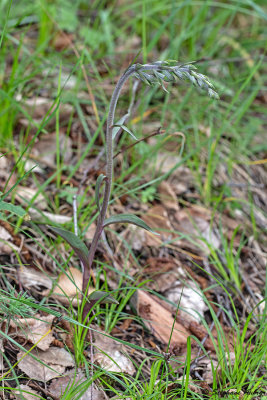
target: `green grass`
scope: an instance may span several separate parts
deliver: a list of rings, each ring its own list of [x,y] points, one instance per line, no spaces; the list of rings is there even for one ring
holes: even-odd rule
[[[222,399],[216,393],[227,389],[244,390],[243,400],[252,400],[266,385],[261,370],[266,362],[266,309],[260,314],[256,305],[241,310],[244,272],[247,266],[243,251],[250,246],[249,237],[264,243],[264,227],[259,224],[259,214],[266,220],[266,209],[253,198],[253,183],[261,184],[254,162],[262,160],[261,168],[266,177],[266,141],[264,137],[264,102],[262,98],[266,90],[266,11],[263,0],[193,1],[154,0],[114,1],[46,1],[40,0],[14,2],[7,0],[0,3],[0,151],[8,156],[13,169],[9,177],[13,187],[10,192],[9,178],[1,187],[2,195],[0,204],[1,218],[7,220],[19,235],[24,237],[51,260],[57,274],[66,272],[68,266],[78,266],[78,260],[67,246],[62,255],[63,242],[60,238],[53,242],[46,236],[47,230],[36,220],[28,221],[16,200],[16,184],[36,187],[36,194],[23,210],[28,212],[38,194],[44,194],[49,212],[59,215],[67,202],[70,216],[73,194],[77,192],[83,172],[103,147],[107,108],[115,80],[141,50],[138,61],[143,62],[170,59],[182,61],[198,60],[198,71],[210,76],[222,99],[216,103],[184,85],[168,87],[169,94],[157,88],[138,88],[132,115],[126,125],[140,139],[154,131],[154,126],[161,126],[166,132],[153,138],[153,145],[144,141],[126,151],[122,149],[132,144],[132,139],[123,132],[114,151],[122,151],[116,164],[111,207],[121,206],[120,201],[126,201],[127,208],[137,203],[147,207],[158,202],[157,188],[160,181],[179,173],[179,166],[188,167],[193,177],[192,203],[208,208],[212,215],[210,226],[216,228],[215,215],[220,215],[220,249],[214,249],[202,239],[210,249],[209,262],[215,270],[213,286],[227,297],[230,305],[229,309],[215,297],[211,300],[201,293],[209,309],[209,319],[202,322],[215,346],[218,364],[213,366],[213,400]],[[83,350],[88,344],[85,327],[75,308],[61,309],[45,297],[39,305],[30,293],[21,293],[17,284],[7,273],[10,261],[2,270],[0,313],[1,321],[25,317],[40,311],[56,314],[66,312],[65,318],[73,325],[77,365],[84,365],[88,378],[87,383],[69,387],[63,395],[63,399],[79,399],[92,381],[117,398],[172,400],[178,397],[194,400],[204,398],[191,387],[200,385],[200,381],[191,382],[190,371],[193,338],[188,339],[186,360],[180,361],[179,374],[160,352],[130,343],[131,350],[147,354],[141,363],[134,360],[137,372],[134,377],[107,372],[95,365],[90,377],[90,362],[84,359]],[[96,305],[94,319],[109,333],[125,319],[133,318],[142,326],[127,308],[131,296],[146,279],[139,273],[137,281],[126,268],[129,263],[143,271],[142,259],[119,233],[110,230],[108,235],[121,244],[121,256],[125,263],[120,272],[109,262],[97,261],[97,289],[110,291],[120,305]],[[42,134],[56,132],[57,144],[54,168],[45,170],[49,175],[40,176],[34,171],[26,172],[25,161],[31,158],[34,146]],[[96,216],[94,197],[96,175],[104,169],[101,161],[97,165],[98,173],[90,171],[87,182],[78,196],[78,228],[83,235]],[[62,128],[68,136],[74,137],[73,157],[68,165],[63,164],[59,147],[59,134]],[[23,380],[19,372],[4,354],[10,374],[1,381],[1,389],[10,394]],[[36,121],[34,108],[26,108],[27,99],[46,97],[52,102],[49,111]],[[242,228],[233,229],[229,235],[223,230],[225,214],[233,219],[244,209]],[[168,151],[178,162],[165,174],[161,173],[158,161],[160,153]],[[133,95],[131,83],[120,100],[116,120],[124,116]],[[212,304],[223,311],[232,327],[232,348],[222,326],[222,321],[213,310]],[[71,36],[75,51],[69,45],[57,50],[54,45],[61,30]],[[196,236],[174,231],[174,237],[164,244],[172,245],[182,238],[196,246]],[[0,335],[13,346],[22,347],[4,330]],[[187,260],[190,267],[205,276],[204,268]],[[240,167],[252,180],[252,186],[240,178]],[[109,290],[109,280],[111,275],[117,280],[117,290]],[[74,110],[64,117],[61,107],[69,103]],[[233,183],[246,186],[241,195],[237,195]],[[184,193],[179,201],[182,208],[187,205],[188,198]],[[184,146],[181,136],[173,136],[176,131],[186,136]],[[15,261],[22,266],[23,261],[17,252]],[[76,80],[73,86],[67,86],[72,77]],[[73,231],[72,221],[64,227]],[[230,362],[230,353],[235,353],[234,362]],[[67,82],[61,83],[62,76],[68,76]],[[209,355],[201,343],[202,353]],[[213,321],[216,333],[209,327]]]

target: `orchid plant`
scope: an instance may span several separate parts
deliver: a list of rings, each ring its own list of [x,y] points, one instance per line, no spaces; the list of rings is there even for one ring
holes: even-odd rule
[[[158,61],[151,64],[140,64],[138,63],[130,65],[120,78],[114,90],[111,100],[107,119],[106,134],[106,175],[101,174],[96,181],[95,199],[99,213],[95,233],[89,250],[83,241],[73,233],[57,227],[50,228],[57,233],[69,243],[81,261],[83,266],[83,282],[82,289],[84,297],[89,300],[85,304],[83,312],[83,318],[85,322],[89,312],[96,302],[117,302],[108,293],[96,291],[87,296],[92,265],[97,247],[104,228],[110,224],[119,223],[130,223],[154,233],[147,224],[134,214],[124,214],[116,215],[106,218],[107,211],[111,194],[111,190],[113,174],[113,144],[115,136],[121,129],[127,132],[131,133],[124,124],[126,118],[121,118],[117,124],[114,124],[114,119],[117,103],[123,86],[128,79],[133,76],[146,84],[151,85],[159,84],[166,91],[163,82],[174,83],[178,81],[188,81],[205,92],[214,99],[218,99],[219,97],[210,81],[205,75],[198,73],[193,62],[184,64],[180,64],[172,60],[167,61]],[[104,184],[104,192],[102,205],[100,205],[100,186]]]

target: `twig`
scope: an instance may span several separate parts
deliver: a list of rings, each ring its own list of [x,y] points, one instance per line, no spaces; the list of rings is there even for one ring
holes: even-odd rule
[[[166,133],[165,132],[165,130],[161,130],[161,127],[159,127],[156,131],[151,134],[147,135],[131,144],[132,145],[126,146],[116,153],[113,157],[114,160],[119,154],[123,153],[136,145],[141,142],[146,140],[150,138],[158,135]]]

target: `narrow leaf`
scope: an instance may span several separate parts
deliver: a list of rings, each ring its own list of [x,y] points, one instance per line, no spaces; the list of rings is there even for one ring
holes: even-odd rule
[[[21,206],[17,206],[6,202],[2,200],[0,200],[0,210],[7,211],[12,213],[20,217],[24,217],[27,213]]]
[[[57,227],[48,226],[49,228],[60,236],[69,243],[72,248],[75,252],[84,265],[84,267],[85,267],[89,268],[88,261],[89,256],[89,252],[87,247],[83,241],[73,233]]]
[[[117,127],[120,129],[120,128],[130,134],[130,135],[134,140],[138,140],[134,134],[133,135],[133,131],[132,133],[129,128],[128,128],[124,125],[120,125],[116,124],[112,126]]]
[[[101,185],[104,179],[105,181],[107,178],[104,174],[100,174],[97,179],[96,183],[95,194],[95,199],[99,212],[100,210],[99,193]]]
[[[154,234],[159,235],[159,234],[155,232],[141,219],[135,215],[133,214],[118,214],[120,215],[115,215],[108,218],[104,221],[103,226],[105,226],[116,223],[128,223],[133,224],[142,228]]]
[[[119,302],[107,292],[103,291],[93,291],[88,297],[89,301],[94,301],[96,302],[100,300],[100,303],[105,304],[119,304]]]
[[[128,117],[129,117],[129,113],[128,112],[118,120],[114,126],[113,124],[112,133],[112,139],[115,139],[116,136],[121,128],[121,127],[125,122]]]

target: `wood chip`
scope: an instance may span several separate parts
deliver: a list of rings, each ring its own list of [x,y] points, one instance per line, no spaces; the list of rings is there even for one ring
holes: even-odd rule
[[[137,308],[138,314],[142,317],[145,324],[154,334],[162,343],[167,344],[169,341],[174,320],[174,319],[170,311],[163,306],[159,300],[154,296],[142,290],[138,290],[138,297]],[[186,345],[187,337],[191,334],[184,326],[177,322],[174,323],[174,328],[171,340],[172,345],[182,346]]]

